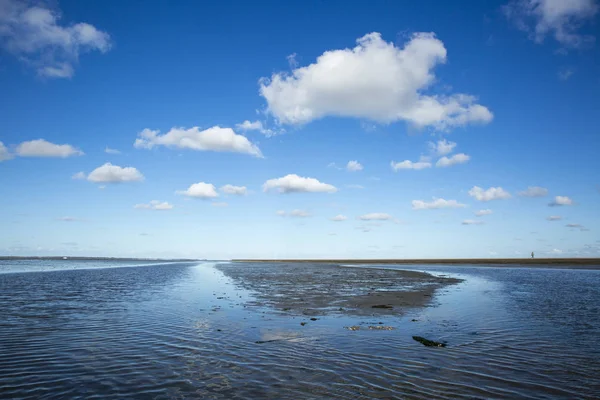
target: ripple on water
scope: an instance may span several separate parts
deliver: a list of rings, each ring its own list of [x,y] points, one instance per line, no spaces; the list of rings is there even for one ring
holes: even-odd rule
[[[462,398],[598,398],[600,385],[597,310],[587,302],[599,300],[600,274],[579,275],[590,271],[575,271],[571,274],[519,270],[507,274],[498,269],[433,269],[446,274],[457,273],[468,280],[438,296],[436,306],[415,310],[404,316],[320,316],[316,322],[303,315],[291,315],[266,308],[243,307],[255,298],[212,267],[177,264],[142,267],[0,274],[0,398],[155,398],[162,399],[195,398],[221,399],[374,398],[454,399]],[[449,342],[447,348],[427,348],[411,339],[413,334]],[[347,331],[344,326],[376,324],[381,322],[396,329]],[[566,290],[548,289],[558,277],[562,285],[575,289],[565,299]],[[522,281],[528,289],[512,296]],[[551,293],[551,302],[543,301]]]

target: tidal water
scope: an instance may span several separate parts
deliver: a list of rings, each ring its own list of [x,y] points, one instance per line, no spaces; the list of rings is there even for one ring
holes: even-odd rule
[[[461,278],[465,281],[437,291],[428,307],[412,309],[401,315],[364,316],[320,315],[317,321],[266,307],[249,307],[258,294],[247,291],[216,268],[214,263],[126,263],[35,260],[27,262],[0,261],[0,398],[5,399],[262,399],[359,399],[382,398],[419,399],[600,399],[600,270],[581,270],[438,266],[384,266],[388,268],[408,269]],[[413,334],[448,343],[446,348],[428,348],[412,339]],[[381,322],[395,330],[348,330],[343,327]]]

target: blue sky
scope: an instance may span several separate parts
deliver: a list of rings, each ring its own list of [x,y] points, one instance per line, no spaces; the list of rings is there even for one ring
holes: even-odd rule
[[[249,257],[407,258],[476,257],[563,256],[600,256],[600,156],[599,44],[600,4],[592,0],[532,0],[485,2],[356,2],[326,1],[194,2],[31,2],[0,0],[0,221],[0,254],[226,258]]]

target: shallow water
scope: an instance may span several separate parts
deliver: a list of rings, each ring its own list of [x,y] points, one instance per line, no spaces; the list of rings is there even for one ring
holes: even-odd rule
[[[245,291],[210,264],[177,263],[127,267],[82,269],[77,261],[35,261],[44,273],[29,265],[23,273],[11,262],[0,261],[0,398],[159,398],[271,398],[275,399],[322,398],[600,398],[600,271],[525,269],[476,267],[404,266],[398,267],[464,278],[464,282],[438,291],[429,307],[417,309],[401,316],[364,317],[320,314],[317,321],[310,321],[308,316],[292,316],[269,307],[244,306],[255,303],[255,294]],[[397,328],[391,331],[368,330],[348,331],[344,326],[379,323]],[[448,343],[446,348],[427,348],[412,339],[413,334]]]

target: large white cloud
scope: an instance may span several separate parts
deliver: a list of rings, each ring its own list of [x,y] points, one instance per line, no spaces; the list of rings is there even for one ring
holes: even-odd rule
[[[358,217],[358,219],[365,221],[378,220],[392,220],[393,218],[390,214],[384,213],[370,213]]]
[[[207,183],[203,182],[199,182],[191,185],[188,189],[175,192],[178,194],[184,195],[190,197],[198,198],[203,199],[209,199],[218,197],[218,194],[214,185]]]
[[[173,209],[174,206],[167,202],[161,202],[157,200],[153,200],[148,203],[136,204],[133,208],[140,209],[161,210],[168,210]]]
[[[160,135],[158,130],[145,129],[137,135],[139,136],[134,143],[134,147],[139,148],[151,149],[156,146],[163,146],[190,149],[200,151],[235,152],[249,154],[258,157],[263,157],[259,148],[248,140],[245,136],[237,134],[230,128],[222,128],[218,126],[202,130],[196,126],[188,129],[174,127],[164,135]]]
[[[221,192],[232,195],[238,195],[242,196],[247,194],[247,188],[244,186],[235,186],[230,184],[226,184],[220,188]]]
[[[575,48],[594,42],[595,38],[590,35],[583,35],[577,32],[582,23],[593,18],[599,9],[596,0],[513,0],[502,8],[508,18],[515,22],[518,28],[529,33],[531,38],[538,43],[543,42],[546,36],[550,35],[563,46]]]
[[[34,67],[39,75],[47,77],[60,78],[67,78],[74,75],[74,66],[78,61],[80,55],[87,52],[96,50],[104,53],[108,51],[111,46],[109,34],[87,23],[78,23],[66,25],[60,25],[61,14],[59,10],[48,8],[43,2],[36,2],[13,0],[0,0],[0,46],[26,64]]]
[[[459,153],[449,157],[445,156],[440,158],[436,163],[436,167],[448,167],[459,164],[463,164],[469,161],[471,157],[463,153]]]
[[[547,195],[549,191],[545,188],[537,186],[531,186],[526,189],[526,190],[519,192],[519,196],[528,197],[543,197]]]
[[[321,182],[314,178],[302,177],[295,174],[289,174],[283,177],[267,180],[263,185],[263,191],[267,192],[273,189],[277,190],[281,193],[319,192],[333,193],[338,190],[335,186]]]
[[[405,160],[401,162],[399,162],[391,161],[390,165],[393,170],[397,171],[401,169],[412,169],[419,170],[427,168],[429,168],[433,165],[431,163],[427,161],[423,161],[413,162],[409,160]]]
[[[490,187],[489,189],[485,190],[478,186],[474,186],[473,188],[469,190],[468,194],[472,197],[480,201],[488,201],[500,199],[507,199],[511,197],[510,193],[509,193],[500,187]]]
[[[356,160],[352,160],[347,163],[346,168],[349,171],[354,172],[363,170],[363,166],[357,161]]]
[[[112,163],[106,163],[92,171],[87,177],[88,181],[99,183],[113,183],[130,182],[143,181],[144,177],[135,167],[123,167],[111,164]]]
[[[13,158],[13,156],[2,142],[0,140],[0,162],[3,161],[9,160]]]
[[[448,208],[462,208],[466,207],[466,204],[462,204],[455,200],[446,200],[442,198],[435,198],[430,202],[426,202],[422,200],[412,200],[412,209],[415,210],[437,209]]]
[[[430,126],[441,130],[471,123],[486,123],[492,120],[492,113],[485,107],[476,103],[475,97],[465,94],[442,95],[423,93],[436,80],[433,70],[438,64],[445,63],[447,54],[444,44],[431,33],[415,33],[401,49],[390,42],[384,41],[379,33],[373,32],[365,35],[357,40],[357,46],[352,49],[342,49],[326,51],[311,65],[292,69],[291,74],[275,73],[268,79],[264,78],[259,82],[261,95],[266,99],[269,111],[283,124],[302,124],[328,116],[352,117],[372,120],[381,123],[389,123],[402,120],[419,127]]]
[[[548,204],[550,205],[548,206],[569,206],[573,205],[573,200],[570,198],[566,196],[555,196],[554,200]]]
[[[72,156],[82,155],[85,153],[71,145],[67,144],[58,145],[42,139],[35,140],[23,142],[17,146],[16,151],[17,155],[24,157],[59,157],[64,158]]]

